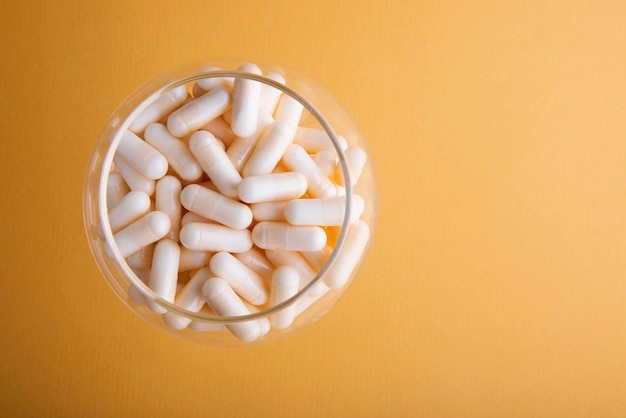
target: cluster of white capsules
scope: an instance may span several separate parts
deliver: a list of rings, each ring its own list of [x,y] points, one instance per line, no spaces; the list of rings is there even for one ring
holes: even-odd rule
[[[194,84],[191,96],[184,85],[175,88],[148,105],[122,134],[107,185],[108,219],[118,250],[136,274],[160,297],[189,311],[204,311],[223,316],[242,316],[276,305],[293,296],[316,276],[330,255],[345,214],[345,191],[336,151],[328,135],[323,130],[300,126],[303,105],[274,87],[250,79],[221,77],[201,79]],[[343,247],[327,274],[298,301],[264,319],[229,324],[225,327],[241,341],[253,341],[274,328],[287,329],[296,317],[330,289],[343,287],[359,260],[369,239],[369,226],[360,219],[365,203],[360,196],[353,194],[350,224]],[[154,313],[163,314],[164,323],[175,329],[190,328],[199,331],[222,331],[224,326],[189,319],[170,312],[153,302],[149,303],[139,290],[131,285],[129,295],[137,303],[146,304]],[[366,160],[365,151],[357,146],[348,147],[345,139],[340,137],[352,183],[356,185]],[[242,64],[238,71],[261,75],[261,70],[255,64]],[[275,72],[265,76],[283,84],[285,79]],[[112,258],[111,248],[105,244],[105,252]]]

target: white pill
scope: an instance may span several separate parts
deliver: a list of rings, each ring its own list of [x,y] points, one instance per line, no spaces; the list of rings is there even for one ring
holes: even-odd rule
[[[250,314],[250,312],[228,283],[222,279],[218,278],[210,278],[203,286],[202,293],[210,307],[219,315],[224,316],[242,316]],[[260,331],[258,321],[243,322],[228,324],[226,327],[232,334],[240,340],[246,342],[250,342],[257,339]]]
[[[320,250],[314,251],[307,251],[299,252],[302,256],[315,270],[320,271],[324,267],[328,260],[332,252],[332,248],[328,245],[327,245]]]
[[[313,251],[321,249],[326,243],[327,237],[325,232],[322,228],[315,226],[294,226],[286,223],[278,222],[264,221],[259,223],[252,229],[252,237],[254,244],[263,249],[282,249],[296,251]]]
[[[130,189],[119,172],[111,171],[109,175],[107,182],[107,207],[109,211],[116,206],[121,200],[124,196],[130,192]]]
[[[260,102],[261,83],[257,81],[245,78],[237,77],[234,82],[232,102],[232,117],[231,126],[234,133],[240,137],[247,137],[255,133],[257,126],[257,119],[259,110]],[[247,63],[241,65],[238,69],[239,72],[261,75],[262,73],[258,66],[254,64]]]
[[[121,156],[116,154],[114,157],[114,162],[119,171],[120,174],[131,190],[136,190],[143,191],[151,197],[155,190],[155,181],[144,176],[136,170],[125,160]]]
[[[166,237],[178,242],[178,238],[180,227],[182,208],[180,199],[182,186],[178,178],[171,176],[165,176],[157,182],[155,196],[155,209],[166,214],[170,220],[170,229]]]
[[[324,176],[329,177],[333,173],[336,168],[337,164],[337,160],[334,153],[329,151],[321,150],[323,151],[319,151],[312,156],[312,160],[313,159],[320,169]]]
[[[262,112],[258,114],[257,123],[257,129],[251,136],[240,138],[236,138],[229,147],[226,152],[233,166],[240,172],[247,162],[264,130],[273,120],[272,115]]]
[[[300,119],[303,111],[303,105],[298,101],[294,99],[290,96],[286,94],[283,94],[280,99],[274,116],[275,120],[279,121],[283,121],[288,124],[291,128],[295,130],[299,124]]]
[[[261,88],[260,99],[260,106],[261,110],[267,112],[271,115],[273,115],[282,93],[282,91],[278,89],[267,84],[263,84]],[[284,85],[285,84],[285,80],[283,76],[277,73],[271,72],[265,74],[265,77]]]
[[[199,312],[206,302],[202,292],[202,287],[207,280],[213,276],[208,268],[202,268],[195,273],[192,277],[176,296],[174,303],[181,308],[193,312]],[[178,330],[183,329],[189,325],[192,320],[188,318],[178,315],[172,312],[167,312],[162,316],[165,323],[172,328]]]
[[[229,197],[237,197],[237,187],[241,180],[241,176],[237,170],[232,164],[224,150],[219,145],[219,141],[210,133],[206,131],[198,131],[192,135],[189,145],[193,154],[196,158],[200,165],[220,192]]]
[[[210,259],[212,253],[204,251],[195,251],[182,247],[180,254],[180,258],[178,271],[183,272],[196,269],[207,266]]]
[[[229,147],[237,137],[233,132],[231,128],[229,123],[222,117],[217,118],[202,126],[200,129],[211,133],[222,143],[224,147]]]
[[[279,249],[274,250],[267,250],[266,255],[271,262],[276,266],[288,266],[294,269],[298,272],[299,280],[299,289],[303,288],[316,276],[316,272],[312,268],[305,260],[300,253],[294,251],[290,251]],[[318,294],[320,291],[320,282],[310,288],[307,293]]]
[[[301,173],[295,172],[284,172],[286,173],[271,174],[256,176],[250,176],[245,178],[239,183],[238,190],[239,199],[247,203],[252,203],[296,199],[300,197],[307,191],[307,182],[305,177]]]
[[[180,198],[183,206],[188,210],[204,217],[235,229],[242,229],[248,227],[252,221],[252,212],[248,206],[211,190],[196,184],[192,184],[185,187],[182,192]]]
[[[285,165],[288,169],[302,173],[306,178],[308,187],[307,190],[311,197],[321,198],[336,197],[336,190],[334,185],[329,178],[325,176],[317,165],[306,151],[299,145],[292,144],[287,149],[282,160]]]
[[[119,203],[108,213],[109,223],[112,233],[115,233],[124,227],[133,222],[145,214],[149,210],[151,202],[149,197],[146,193],[139,191],[131,191],[123,197]],[[98,227],[98,234],[102,239],[104,236],[102,224],[100,221]]]
[[[219,252],[213,255],[209,263],[209,267],[214,274],[226,280],[233,290],[253,305],[257,305],[264,304],[267,300],[268,295],[261,277],[255,272],[232,255],[226,252]]]
[[[336,154],[336,149],[330,137],[326,131],[313,128],[299,126],[296,130],[294,140],[294,144],[297,144],[301,146],[309,153],[313,154],[322,151],[329,151]],[[345,138],[337,135],[338,144],[341,149],[347,149],[347,144]]]
[[[145,108],[141,112],[131,123],[129,129],[133,132],[139,134],[150,124],[160,120],[177,108],[187,99],[188,95],[185,85],[181,85],[173,89],[159,97]]]
[[[118,232],[114,236],[114,240],[122,257],[126,257],[138,251],[143,247],[157,241],[162,238],[168,233],[170,226],[169,216],[161,212],[155,211],[149,213]],[[113,258],[113,254],[108,244],[104,250],[110,258]]]
[[[175,137],[183,137],[196,130],[217,117],[224,113],[230,104],[230,92],[226,89],[222,87],[218,87],[199,97],[189,102],[169,115],[167,122],[167,128]]]
[[[149,272],[152,262],[153,255],[155,244],[153,243],[143,247],[139,250],[130,255],[126,259],[127,263],[135,272],[139,271],[143,271],[147,270],[149,274]]]
[[[256,248],[252,248],[248,251],[234,254],[237,259],[253,270],[263,278],[266,280],[269,280],[275,268],[262,251]]]
[[[362,148],[355,146],[349,147],[344,151],[350,179],[353,188],[358,182],[367,159],[366,152]],[[341,170],[337,170],[335,176],[336,183],[341,186],[345,186],[345,181]]]
[[[202,175],[202,169],[194,158],[187,144],[179,139],[170,134],[165,125],[159,123],[155,123],[148,126],[145,130],[144,136],[146,141],[165,156],[169,164],[172,168],[183,180],[190,181],[198,180]]]
[[[264,131],[249,159],[242,171],[243,177],[258,175],[271,174],[274,169],[293,140],[293,135],[294,131],[286,122],[276,121],[268,125]]]
[[[180,256],[180,248],[175,242],[169,239],[162,239],[156,244],[148,283],[149,288],[155,292],[160,297],[169,302],[174,302],[178,277],[178,267]],[[166,309],[160,306],[154,302],[150,302],[149,305],[152,311],[156,313],[165,313]]]
[[[274,271],[272,278],[270,293],[270,306],[274,306],[285,301],[293,296],[298,292],[299,284],[299,279],[298,272],[289,266],[281,266]],[[278,311],[270,316],[270,322],[273,327],[279,329],[284,329],[289,327],[293,321],[295,314],[295,303]]]
[[[278,221],[283,222],[286,220],[284,214],[285,207],[289,201],[277,201],[275,202],[262,202],[251,204],[250,207],[253,217],[256,221]]]
[[[196,82],[203,90],[207,91],[215,88],[221,86],[232,88],[234,81],[234,77],[207,77],[200,79]],[[212,66],[208,66],[200,69],[197,73],[210,73],[216,71],[221,71],[222,69],[218,67]]]
[[[346,203],[345,197],[339,198],[311,199],[298,199],[292,200],[286,204],[284,215],[287,222],[293,225],[341,226],[344,218]],[[350,223],[354,222],[362,215],[364,208],[364,200],[358,195],[352,195],[351,211],[350,216]]]
[[[253,244],[250,231],[246,229],[242,230],[237,230],[216,224],[194,223],[189,223],[182,228],[180,232],[180,241],[187,249],[202,251],[214,251],[212,252],[224,251],[234,253],[249,251]]]
[[[144,176],[151,179],[158,179],[164,176],[168,169],[168,162],[164,155],[159,152],[149,144],[130,131],[125,130],[122,135],[119,145],[116,152],[136,170]]]
[[[345,285],[362,256],[367,245],[370,234],[370,230],[367,224],[363,221],[359,220],[352,224],[349,228],[344,242],[334,262],[329,269],[324,277],[324,281],[327,286],[331,288],[339,288]]]
[[[215,222],[209,219],[197,214],[193,212],[186,212],[181,219],[181,227],[186,225],[186,224],[194,222],[209,223],[215,223]]]

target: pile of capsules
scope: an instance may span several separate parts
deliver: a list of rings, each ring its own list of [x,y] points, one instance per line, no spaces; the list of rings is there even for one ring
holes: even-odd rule
[[[117,249],[132,270],[155,294],[185,310],[233,317],[247,315],[283,302],[292,297],[311,281],[325,265],[336,243],[346,211],[346,202],[344,178],[335,146],[325,130],[299,125],[304,109],[301,103],[273,86],[243,77],[208,77],[199,79],[191,86],[181,85],[160,96],[139,112],[121,136],[107,184],[108,221]],[[198,331],[229,331],[242,342],[253,341],[269,332],[270,328],[285,329],[291,326],[295,318],[331,289],[345,286],[367,245],[370,232],[367,223],[360,219],[367,203],[358,194],[352,194],[349,227],[341,251],[324,276],[295,302],[265,318],[225,325],[192,320],[169,311],[149,299],[131,283],[129,290],[130,299],[162,315],[165,323],[175,330],[188,328]],[[357,183],[366,162],[366,152],[358,146],[349,146],[344,138],[338,136],[353,187]],[[238,68],[239,72],[263,75],[258,65],[247,63]],[[284,85],[285,79],[278,73],[268,73],[264,76]],[[105,255],[114,258],[110,245],[105,242]],[[98,233],[104,238],[102,222]]]

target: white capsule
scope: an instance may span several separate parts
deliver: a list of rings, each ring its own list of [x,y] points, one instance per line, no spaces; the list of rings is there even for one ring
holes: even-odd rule
[[[267,84],[263,84],[261,88],[260,101],[260,106],[261,110],[273,115],[276,109],[276,107],[281,97],[282,91],[278,89]],[[265,74],[265,77],[284,85],[285,84],[285,80],[283,76],[277,73],[271,72]]]
[[[144,176],[151,179],[158,179],[164,176],[168,169],[168,163],[166,158],[152,146],[130,131],[125,130],[122,135],[119,145],[116,152],[136,170]]]
[[[324,176],[329,177],[334,171],[337,165],[337,160],[334,153],[327,151],[323,150],[319,151],[312,156],[312,158],[320,169]]]
[[[140,191],[131,191],[123,197],[119,203],[108,213],[109,223],[112,233],[115,233],[124,227],[133,222],[142,216],[149,210],[151,201],[149,196],[145,193]],[[102,223],[100,221],[98,225],[98,235],[102,238],[104,238]]]
[[[213,255],[209,263],[209,267],[214,274],[226,280],[233,290],[253,305],[257,305],[264,304],[267,300],[267,292],[260,276],[232,255],[226,252],[219,252]]]
[[[166,214],[170,219],[170,229],[166,237],[178,242],[178,238],[180,227],[182,209],[181,202],[181,189],[182,187],[180,182],[175,176],[165,176],[157,182],[155,197],[155,209]]]
[[[305,150],[299,145],[292,144],[287,149],[282,160],[288,169],[302,173],[306,178],[308,187],[307,190],[311,197],[322,198],[335,197],[336,193],[335,187],[329,178],[325,176],[317,165]]]
[[[180,198],[183,206],[190,211],[235,229],[243,229],[249,226],[252,221],[252,212],[248,206],[204,187],[194,184],[184,187]]]
[[[160,120],[177,108],[187,99],[188,95],[185,85],[181,85],[164,94],[146,107],[131,123],[129,129],[136,134],[140,134],[150,124]]]
[[[295,130],[299,124],[300,119],[303,111],[303,105],[298,101],[286,94],[283,94],[281,97],[274,115],[275,120],[279,121],[283,121],[288,124],[291,128]]]
[[[232,130],[228,122],[222,117],[214,119],[199,129],[212,133],[220,142],[224,148],[229,147],[237,137]]]
[[[346,205],[346,200],[344,196],[339,198],[313,199],[295,199],[287,203],[284,211],[286,222],[295,225],[342,226]],[[350,223],[354,222],[362,215],[364,208],[364,200],[358,195],[352,195],[352,200],[350,218]]]
[[[234,82],[232,102],[232,117],[231,126],[234,133],[240,137],[247,137],[251,135],[256,131],[260,100],[261,84],[257,81],[245,78],[237,77]],[[241,65],[238,69],[239,72],[260,75],[263,74],[257,65],[253,64],[247,63]]]
[[[117,205],[125,195],[129,193],[130,189],[119,172],[114,171],[109,173],[109,176],[107,182],[107,207],[109,211]]]
[[[237,259],[253,270],[265,280],[269,280],[275,268],[272,264],[264,254],[264,253],[256,248],[251,248],[250,250],[245,252],[233,254]]]
[[[254,220],[259,221],[274,221],[285,222],[286,220],[284,214],[285,207],[289,201],[277,201],[275,202],[262,202],[251,204],[250,208],[252,212]]]
[[[366,152],[362,148],[355,146],[349,147],[344,151],[350,179],[353,188],[358,182],[367,159]],[[336,183],[341,186],[345,186],[345,181],[341,170],[337,170],[335,176]]]
[[[229,88],[232,88],[234,81],[234,77],[207,77],[200,79],[196,82],[202,89],[206,91],[211,90],[217,87],[222,86]],[[197,73],[210,73],[216,71],[221,71],[222,69],[218,67],[212,66],[208,66],[200,69]]]
[[[114,234],[114,240],[122,257],[126,257],[138,251],[143,247],[157,241],[163,237],[168,233],[170,226],[169,217],[164,213],[155,211],[151,212]],[[113,253],[108,245],[104,248],[108,257],[113,258]]]
[[[145,246],[140,249],[127,257],[126,260],[127,264],[137,273],[137,271],[148,271],[148,274],[151,266],[155,244],[154,243]]]
[[[181,248],[179,266],[178,272],[183,272],[192,270],[207,266],[212,254],[212,253],[204,251],[194,251],[183,247]]]
[[[174,241],[167,239],[162,239],[156,244],[148,284],[150,289],[163,299],[169,302],[174,302],[178,277],[178,266],[180,255],[180,248]],[[166,309],[160,306],[154,302],[150,302],[149,305],[152,311],[156,313],[165,313]]]
[[[330,137],[326,131],[313,128],[299,126],[296,130],[294,140],[294,144],[297,144],[301,146],[309,153],[313,154],[322,151],[328,151],[336,154],[336,149]],[[347,149],[347,144],[345,138],[337,135],[338,144],[341,149]]]
[[[208,304],[218,315],[225,316],[242,316],[250,314],[250,312],[241,300],[232,289],[227,282],[219,278],[211,278],[203,285],[202,292]],[[244,342],[250,342],[257,339],[260,331],[258,321],[248,321],[246,322],[233,323],[226,326],[235,337]]]
[[[205,131],[198,131],[191,136],[190,143],[190,148],[200,165],[220,192],[229,197],[237,197],[237,186],[241,180],[241,176],[237,170],[232,164],[224,150],[218,144],[219,141],[210,133]]]
[[[193,212],[188,212],[182,216],[181,221],[181,227],[186,225],[186,224],[194,222],[207,223],[215,223],[215,222],[209,219],[197,214]]]
[[[332,252],[332,248],[328,245],[327,245],[320,250],[314,251],[305,251],[299,252],[302,256],[316,271],[320,271],[324,267],[328,260]]]
[[[172,168],[183,180],[190,181],[198,180],[202,175],[202,169],[196,161],[191,153],[186,143],[171,135],[165,126],[159,123],[155,123],[148,126],[145,130],[144,136],[146,141],[165,156],[169,164]]]
[[[324,277],[324,281],[327,286],[331,288],[339,288],[345,285],[356,266],[362,257],[368,242],[370,234],[370,230],[367,224],[363,221],[359,220],[352,224],[349,228],[344,242],[337,257],[329,269]]]
[[[224,251],[234,253],[249,251],[253,244],[250,231],[246,229],[242,230],[237,230],[216,224],[194,223],[189,223],[182,228],[180,232],[180,241],[187,249],[202,251],[214,251],[212,252]]]
[[[211,273],[208,268],[199,269],[176,296],[174,303],[181,308],[193,312],[199,312],[206,301],[202,293],[202,287],[207,280],[212,277]],[[172,312],[167,312],[162,316],[165,323],[172,328],[178,330],[183,329],[190,324],[191,319],[178,315]]]
[[[268,125],[264,131],[248,161],[242,171],[244,177],[259,175],[270,174],[274,169],[293,140],[293,135],[294,131],[286,122],[276,121]]]
[[[240,172],[247,162],[264,130],[273,120],[272,115],[262,112],[258,114],[257,125],[257,130],[251,136],[240,138],[236,138],[230,145],[226,152],[233,166]]]
[[[279,249],[274,250],[267,250],[266,255],[271,262],[277,267],[284,266],[288,266],[294,269],[298,272],[299,280],[299,289],[303,288],[316,276],[316,272],[312,268],[305,260],[300,253],[294,251],[290,251]],[[307,293],[317,295],[322,291],[324,286],[319,285],[324,283],[320,281],[312,286]]]
[[[144,176],[136,170],[125,160],[121,156],[116,154],[114,157],[114,162],[119,171],[120,174],[131,190],[138,190],[144,192],[150,196],[154,193],[155,187],[155,181]]]
[[[296,251],[313,251],[321,249],[326,243],[327,238],[325,232],[322,228],[315,226],[294,226],[286,223],[278,222],[263,221],[258,223],[252,230],[252,237],[254,244],[263,249],[282,249]]]
[[[270,306],[274,306],[285,301],[293,296],[298,292],[299,284],[299,279],[298,272],[289,266],[281,266],[274,271],[272,278],[270,293]],[[273,327],[279,329],[284,329],[289,327],[293,321],[295,314],[295,303],[278,311],[270,316],[270,322]]]
[[[196,130],[217,117],[224,113],[230,104],[230,92],[226,89],[222,87],[218,87],[199,97],[189,102],[169,115],[167,122],[167,128],[175,137],[183,137]]]
[[[304,195],[307,189],[307,185],[306,178],[301,173],[295,172],[287,172],[283,173],[245,177],[238,186],[238,194],[240,199],[247,203],[253,203],[284,200],[296,199]]]

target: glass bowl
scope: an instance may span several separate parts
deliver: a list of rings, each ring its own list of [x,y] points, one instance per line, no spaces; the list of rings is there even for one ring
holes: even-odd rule
[[[184,65],[157,77],[130,94],[111,116],[98,141],[87,171],[83,199],[84,224],[90,249],[98,267],[115,293],[131,310],[157,328],[184,340],[219,346],[245,346],[277,340],[317,321],[335,305],[356,277],[371,244],[377,213],[377,192],[373,166],[363,136],[344,108],[322,87],[305,76],[282,65],[260,60],[216,59]]]

